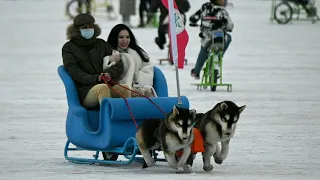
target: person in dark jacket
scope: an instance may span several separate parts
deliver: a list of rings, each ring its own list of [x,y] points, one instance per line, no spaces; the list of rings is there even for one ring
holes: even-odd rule
[[[153,16],[153,14],[157,12],[158,8],[160,8],[159,24],[158,31],[158,37],[155,38],[155,42],[159,47],[161,50],[164,49],[164,45],[166,44],[166,35],[168,32],[168,22],[165,22],[166,18],[170,18],[168,16],[168,11],[166,7],[162,4],[162,0],[153,0],[149,9],[148,15],[148,19],[147,24],[152,20]],[[175,2],[178,8],[180,13],[184,18],[184,24],[186,19],[185,13],[189,11],[190,7],[190,4],[188,0],[175,0]]]
[[[78,1],[78,10],[77,8],[78,13],[85,13],[81,11],[83,10],[82,9],[83,5],[86,5],[86,12],[87,14],[91,14],[91,7],[92,3],[90,2],[93,0],[88,0],[84,1]]]
[[[67,71],[75,82],[79,95],[80,101],[85,108],[97,108],[104,97],[119,97],[118,93],[122,94],[126,97],[131,97],[131,92],[128,90],[118,85],[113,86],[111,90],[102,80],[102,76],[104,76],[111,82],[117,82],[119,79],[123,71],[123,64],[119,55],[112,55],[113,48],[103,39],[97,38],[101,33],[100,27],[95,23],[95,19],[89,14],[79,14],[74,19],[72,24],[67,28],[67,38],[70,40],[63,45],[62,52],[63,64]],[[103,59],[105,56],[109,56],[110,62],[114,61],[118,62],[113,66],[104,70],[102,68]]]
[[[138,26],[139,27],[145,27],[146,25],[144,18],[145,20],[145,12],[146,14],[147,15],[149,7],[150,7],[151,1],[152,0],[140,0],[139,10],[139,14],[140,22]]]

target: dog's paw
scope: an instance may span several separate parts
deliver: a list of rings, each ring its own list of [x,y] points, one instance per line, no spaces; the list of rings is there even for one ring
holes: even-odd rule
[[[205,171],[212,171],[213,169],[213,165],[210,164],[209,166],[204,166],[203,169]]]
[[[150,167],[145,163],[147,162],[144,162],[142,168],[143,169]]]
[[[185,164],[183,168],[185,173],[190,173],[192,170],[192,166],[188,164],[186,166]]]
[[[223,162],[223,158],[220,156],[216,156],[218,157],[214,157],[215,162],[218,164],[222,164]]]
[[[176,169],[176,173],[179,174],[184,173],[184,168],[182,167],[177,167]]]
[[[154,159],[152,159],[144,162],[148,165],[146,166],[150,166],[148,167],[153,166],[155,165],[155,163]]]

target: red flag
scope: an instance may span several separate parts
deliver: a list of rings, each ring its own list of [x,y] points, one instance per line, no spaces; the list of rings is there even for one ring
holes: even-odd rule
[[[184,68],[185,54],[185,50],[188,43],[189,37],[187,32],[184,26],[184,22],[183,17],[180,13],[177,6],[175,2],[175,0],[171,0],[174,2],[174,7],[175,13],[174,11],[175,20],[176,34],[178,54],[178,67],[179,69],[183,69]],[[169,12],[168,0],[162,0],[163,5],[168,9]],[[172,60],[172,50],[170,45],[170,56]],[[169,36],[170,34],[171,32],[169,27]],[[171,36],[168,37],[170,37],[170,42],[172,42],[171,40]],[[169,15],[171,13],[168,13],[168,17]],[[168,18],[169,20],[170,22],[170,18]]]

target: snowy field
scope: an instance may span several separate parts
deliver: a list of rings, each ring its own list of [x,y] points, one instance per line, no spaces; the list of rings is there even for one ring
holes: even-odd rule
[[[203,172],[201,156],[197,155],[192,174],[177,174],[165,163],[157,163],[156,167],[142,170],[140,164],[133,164],[126,166],[80,165],[67,162],[62,155],[66,140],[65,129],[65,121],[67,106],[64,87],[56,71],[57,66],[62,63],[61,54],[62,45],[66,42],[65,29],[70,22],[64,15],[65,0],[0,0],[0,95],[0,180],[7,180],[60,180],[107,179],[129,180],[136,179],[153,180],[157,179],[176,180],[195,179],[250,180],[265,179],[316,180],[320,178],[320,83],[318,79],[320,75],[320,34],[320,24],[312,24],[308,22],[296,22],[286,25],[281,25],[269,23],[271,1],[241,0],[233,0],[235,7],[228,10],[235,23],[232,43],[226,54],[224,64],[224,82],[233,84],[233,92],[228,92],[222,87],[216,92],[205,91],[201,92],[189,84],[196,81],[190,77],[190,71],[195,63],[200,46],[198,35],[198,28],[187,27],[190,38],[186,53],[190,63],[180,72],[181,94],[189,97],[190,107],[202,112],[207,111],[220,101],[231,100],[240,105],[248,105],[240,119],[235,137],[231,142],[229,156],[222,165],[214,165],[215,169],[211,172]],[[156,29],[134,29],[133,31],[141,46],[150,54],[154,64],[158,65],[157,58],[166,56],[166,51],[160,51],[153,41],[156,34]],[[170,96],[177,96],[175,74],[171,65],[159,66],[167,77]],[[108,22],[102,15],[96,18],[102,29],[101,38],[106,39],[111,28],[120,21]],[[189,15],[200,7],[200,0],[190,0],[192,5]],[[138,18],[133,16],[133,24],[137,24]]]

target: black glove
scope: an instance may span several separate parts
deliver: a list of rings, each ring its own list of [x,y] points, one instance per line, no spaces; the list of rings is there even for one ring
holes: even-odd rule
[[[189,21],[194,24],[199,20],[199,17],[196,15],[192,15],[191,17],[190,15]]]
[[[200,32],[199,35],[200,38],[204,38],[204,36],[202,32]]]

